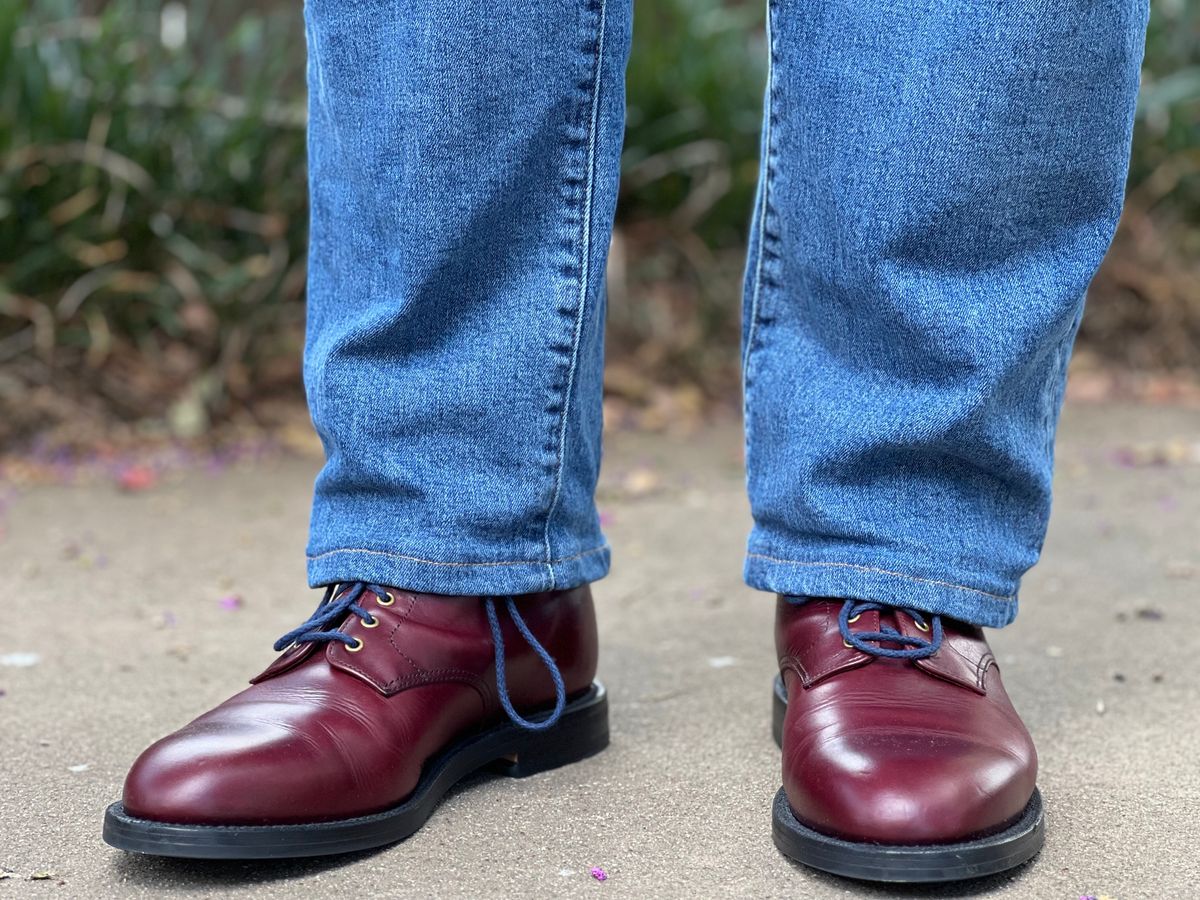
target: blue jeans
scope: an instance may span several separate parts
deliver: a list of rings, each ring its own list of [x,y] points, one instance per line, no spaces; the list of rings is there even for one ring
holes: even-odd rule
[[[1039,555],[1049,511],[1053,445],[1066,365],[1088,283],[1111,240],[1121,206],[1147,13],[1147,0],[1005,0],[988,4],[927,0],[771,0],[770,63],[760,178],[746,275],[743,345],[748,486],[754,519],[744,574],[750,586],[778,593],[887,601],[994,627],[1014,619],[1019,579]],[[520,0],[503,6],[472,0],[308,0],[312,228],[305,378],[311,412],[329,458],[316,483],[308,572],[312,584],[362,580],[439,593],[512,594],[572,586],[604,576],[610,559],[593,499],[600,462],[605,264],[617,193],[631,9],[629,0]]]

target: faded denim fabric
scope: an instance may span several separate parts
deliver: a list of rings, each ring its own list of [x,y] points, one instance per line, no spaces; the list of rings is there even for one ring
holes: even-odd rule
[[[308,0],[306,11],[309,55],[312,227],[305,379],[311,413],[329,460],[317,480],[309,549],[310,582],[368,581],[433,592],[507,594],[570,586],[603,577],[610,561],[593,502],[600,457],[604,274],[616,197],[624,111],[623,76],[630,38],[631,6],[621,0],[541,0],[498,5],[478,0]]]
[[[1066,365],[1086,287],[1111,239],[1122,200],[1147,10],[1146,0],[1005,0],[988,4],[943,0],[776,0],[770,5],[770,68],[760,185],[747,268],[743,339],[749,492],[755,519],[744,575],[751,586],[780,593],[885,601],[997,627],[1014,618],[1018,580],[1039,554],[1049,509],[1053,441]],[[368,581],[442,593],[514,594],[574,585],[603,577],[610,561],[593,500],[600,455],[604,272],[616,197],[631,16],[630,0],[521,0],[506,5],[420,0],[308,0],[312,228],[305,377],[311,412],[329,458],[316,483],[309,552],[310,582]]]
[[[743,341],[749,491],[755,519],[744,574],[750,586],[790,594],[895,602],[982,625],[1003,626],[1016,616],[1018,582],[1040,553],[1049,514],[1053,445],[1068,359],[1088,284],[1110,243],[1121,209],[1148,11],[1146,0],[1003,0],[987,3],[942,0],[778,0],[769,9],[771,59],[761,183],[747,277]]]

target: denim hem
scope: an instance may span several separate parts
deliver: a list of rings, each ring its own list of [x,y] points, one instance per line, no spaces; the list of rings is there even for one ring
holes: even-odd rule
[[[554,589],[565,589],[598,580],[608,573],[610,565],[610,547],[605,544],[586,551],[547,562],[543,560],[516,560],[464,562],[430,560],[388,551],[359,548],[335,549],[307,556],[308,583],[313,587],[348,581],[367,581],[422,592],[457,595],[502,595],[531,593]]]
[[[1015,619],[1018,609],[1017,594],[1000,595],[948,581],[937,580],[864,565],[842,562],[788,560],[751,552],[747,554],[744,572],[745,583],[754,588],[792,596],[838,597],[899,604],[922,611],[946,616],[983,627],[1003,627]]]

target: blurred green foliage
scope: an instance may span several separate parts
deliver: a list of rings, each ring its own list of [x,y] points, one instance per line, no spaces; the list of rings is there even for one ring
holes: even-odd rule
[[[766,72],[766,49],[762,32],[762,3],[719,0],[659,0],[655,3],[635,3],[634,47],[628,68],[627,132],[623,161],[623,218],[629,221],[674,217],[681,230],[698,233],[710,245],[742,244],[756,183],[762,97]]]
[[[302,34],[298,4],[238,4],[230,0],[165,4],[148,0],[9,0],[0,9],[0,437],[39,424],[25,400],[31,385],[94,399],[123,417],[168,416],[190,431],[280,388],[296,390],[302,326],[305,225]],[[610,276],[611,390],[638,396],[661,381],[697,385],[710,397],[735,393],[741,267],[756,175],[765,54],[760,0],[658,0],[635,3],[635,46],[629,69],[629,110],[621,203]],[[1083,331],[1109,355],[1138,364],[1192,364],[1200,334],[1200,301],[1195,259],[1200,257],[1200,5],[1189,0],[1157,0],[1152,20],[1131,180],[1130,208],[1137,225],[1116,246],[1124,262],[1103,272]]]
[[[1148,34],[1125,215],[1112,250],[1092,286],[1080,336],[1081,346],[1107,363],[1117,363],[1137,369],[1197,371],[1200,367],[1200,4],[1192,0],[1154,0]]]
[[[762,99],[766,75],[766,49],[762,27],[765,6],[758,0],[657,0],[635,4],[634,44],[628,69],[627,121],[617,233],[609,276],[610,391],[642,400],[650,385],[665,381],[697,386],[710,396],[731,396],[737,391],[737,352],[744,245],[756,186]]]
[[[89,16],[72,0],[11,0],[0,7],[0,315],[0,363],[35,383],[54,381],[65,391],[97,392],[114,411],[129,417],[160,414],[178,402],[190,404],[190,428],[202,427],[209,412],[259,389],[273,359],[294,355],[296,341],[286,338],[302,317],[305,198],[302,88],[295,76],[302,39],[294,16],[247,14],[219,36],[215,13],[204,3],[163,4],[146,0],[113,0]]]
[[[1130,179],[1135,199],[1144,204],[1161,205],[1163,211],[1191,225],[1200,225],[1200,4],[1192,0],[1156,0],[1147,37],[1146,53]]]

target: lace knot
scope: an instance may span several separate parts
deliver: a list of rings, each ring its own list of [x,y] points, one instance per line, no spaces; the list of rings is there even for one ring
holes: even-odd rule
[[[910,608],[881,602],[847,599],[843,603],[838,619],[839,631],[846,645],[872,656],[896,659],[919,659],[932,657],[940,650],[944,635],[941,617]],[[908,615],[920,630],[929,632],[930,636],[928,640],[915,636],[902,634],[890,625],[881,624],[878,631],[863,632],[853,630],[850,625],[862,614],[869,611],[886,612],[900,611]],[[804,597],[788,597],[789,602],[800,604],[811,598]],[[884,647],[880,643],[900,644],[900,647]]]

